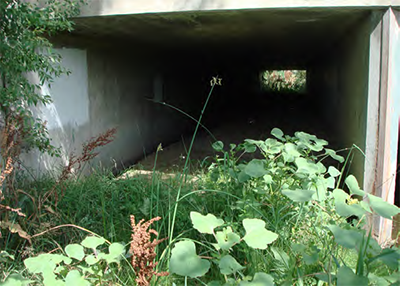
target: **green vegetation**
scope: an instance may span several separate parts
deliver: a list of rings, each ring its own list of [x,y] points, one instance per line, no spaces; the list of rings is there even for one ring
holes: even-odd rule
[[[277,92],[281,93],[288,92],[304,92],[306,89],[306,80],[307,74],[305,70],[267,70],[261,75],[262,79],[262,89],[272,92]]]
[[[18,0],[1,0],[0,6],[0,114],[4,119],[7,128],[12,128],[18,135],[20,141],[24,141],[24,145],[27,149],[36,148],[53,155],[59,154],[58,150],[51,144],[46,125],[34,112],[34,108],[42,104],[48,104],[52,102],[51,98],[43,88],[45,86],[50,86],[54,78],[69,72],[60,65],[61,59],[59,54],[55,53],[48,38],[58,32],[72,30],[73,22],[68,19],[78,14],[82,1],[70,0],[48,0],[45,5],[41,6]]]
[[[41,84],[48,82],[62,70],[47,65],[54,57],[38,52],[37,47],[51,45],[42,36],[71,26],[67,19],[74,10],[74,2],[50,1],[48,8],[39,8],[15,1],[3,1],[0,5],[3,19],[2,44],[10,57],[7,65],[2,61],[1,111],[6,121],[2,134],[1,153],[3,160],[0,171],[0,285],[228,285],[341,285],[399,285],[400,251],[395,247],[381,248],[368,228],[368,220],[373,215],[391,219],[400,209],[362,191],[353,175],[346,175],[353,148],[343,153],[327,148],[329,142],[303,132],[288,135],[278,128],[271,130],[271,137],[264,140],[245,139],[242,144],[225,146],[219,140],[212,145],[218,154],[210,164],[193,174],[188,173],[192,148],[210,97],[221,82],[217,77],[212,79],[210,92],[197,123],[183,169],[167,177],[155,170],[148,176],[134,170],[118,176],[103,171],[84,176],[80,173],[83,166],[98,154],[98,148],[110,143],[117,131],[113,128],[84,144],[81,156],[70,155],[68,164],[57,174],[47,174],[40,178],[29,177],[27,173],[16,168],[22,142],[31,142],[43,152],[53,150],[43,127],[26,108],[39,102],[46,104],[49,99],[36,93],[34,86],[21,75],[26,72],[38,72]],[[26,51],[34,60],[20,58],[23,54],[15,54],[25,44],[36,49]],[[33,120],[33,124],[14,124],[22,118],[22,122]]]
[[[131,177],[100,173],[78,179],[70,178],[61,184],[52,178],[46,178],[19,185],[25,191],[31,190],[29,200],[26,194],[20,194],[20,209],[28,218],[21,218],[15,213],[7,219],[31,235],[22,235],[10,228],[3,231],[2,250],[2,271],[10,281],[34,281],[48,285],[68,285],[68,281],[74,281],[75,285],[136,285],[148,285],[143,282],[151,280],[154,285],[257,285],[392,285],[398,281],[400,251],[394,247],[382,249],[365,227],[369,213],[389,218],[398,213],[399,209],[360,189],[354,176],[342,177],[346,158],[326,147],[329,142],[299,131],[293,136],[285,135],[277,128],[272,131],[273,138],[265,140],[246,140],[238,146],[231,145],[226,150],[220,141],[212,146],[221,153],[210,166],[195,174],[176,173],[176,177],[163,178],[161,174],[154,171],[150,177],[131,171]],[[55,188],[59,198],[56,207],[51,201],[38,212],[34,198]],[[153,253],[145,264],[133,260],[143,256],[138,253]],[[326,160],[331,160],[335,166],[324,166]],[[177,234],[170,238],[172,226]],[[134,223],[135,219],[151,222]],[[152,266],[144,270],[139,265]],[[170,271],[168,277],[163,271]],[[363,196],[369,200],[360,200]]]

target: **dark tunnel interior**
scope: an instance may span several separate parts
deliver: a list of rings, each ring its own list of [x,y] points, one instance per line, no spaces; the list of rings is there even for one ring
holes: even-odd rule
[[[215,86],[203,119],[203,124],[213,131],[215,136],[226,143],[237,143],[246,138],[258,139],[267,137],[272,128],[278,127],[288,134],[292,134],[296,131],[304,131],[328,140],[334,148],[344,148],[358,143],[362,149],[365,139],[365,120],[367,101],[369,39],[371,28],[371,10],[346,8],[319,9],[298,8],[294,9],[268,9],[224,11],[199,11],[179,13],[124,15],[78,18],[74,32],[69,36],[61,35],[53,40],[65,46],[83,47],[88,49],[117,50],[131,56],[134,64],[134,56],[154,62],[153,67],[161,81],[161,100],[198,119],[210,89],[210,80],[217,75],[221,80],[222,86]],[[267,70],[307,70],[306,93],[284,93],[262,90],[261,74]],[[168,144],[186,139],[185,146],[195,124],[183,114],[173,111],[171,116],[182,126],[181,135],[163,140]],[[209,144],[200,141],[197,148],[210,150]],[[155,150],[159,142],[152,142],[146,150]],[[199,150],[199,159],[205,154],[206,150]],[[165,106],[158,107],[162,113]]]

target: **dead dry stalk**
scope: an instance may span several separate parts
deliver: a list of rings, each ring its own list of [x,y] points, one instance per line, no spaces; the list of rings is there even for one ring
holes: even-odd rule
[[[64,190],[63,183],[70,177],[72,173],[77,172],[89,161],[96,157],[100,153],[94,151],[98,148],[104,146],[112,142],[115,138],[117,128],[112,128],[97,136],[90,139],[90,140],[83,144],[83,148],[82,152],[80,156],[76,156],[75,154],[71,153],[69,157],[69,162],[63,169],[56,183],[48,192],[46,192],[40,201],[38,206],[39,210],[47,200],[52,196],[54,205],[57,206],[59,199],[57,191],[57,187],[61,186],[61,199],[64,194]]]
[[[14,118],[10,116],[5,122],[5,125],[0,135],[1,140],[0,145],[0,154],[3,161],[4,162],[0,162],[0,203],[5,199],[5,195],[3,191],[5,181],[6,182],[7,188],[7,194],[9,197],[14,190],[13,196],[17,199],[16,193],[13,187],[13,182],[10,178],[14,170],[14,163],[18,160],[21,150],[22,136],[16,127],[18,122],[18,118]],[[0,215],[4,210],[7,216],[4,218],[0,217],[1,228],[9,228],[11,227],[2,225],[8,223],[7,212],[15,212],[18,216],[25,217],[25,214],[22,213],[20,208],[13,208],[7,205],[0,204]],[[1,230],[0,232],[0,238],[2,237]]]
[[[154,261],[156,257],[156,253],[155,252],[156,246],[166,239],[166,238],[159,240],[155,238],[151,242],[151,234],[158,236],[158,232],[154,230],[149,228],[152,223],[161,219],[160,217],[153,218],[146,222],[142,219],[136,225],[135,221],[135,217],[131,214],[132,240],[130,246],[130,252],[132,255],[131,263],[133,268],[134,268],[137,276],[136,281],[138,286],[148,286],[154,276],[166,276],[170,274],[168,272],[164,272],[156,273],[156,267],[158,263]]]

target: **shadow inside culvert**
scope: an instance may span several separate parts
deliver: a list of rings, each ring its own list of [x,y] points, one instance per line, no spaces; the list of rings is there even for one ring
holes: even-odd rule
[[[248,103],[240,102],[240,100],[233,100],[225,104],[224,111],[214,112],[209,112],[206,119],[203,123],[209,128],[213,135],[212,137],[205,129],[200,130],[196,137],[190,157],[192,164],[192,170],[198,169],[202,161],[207,158],[210,163],[217,154],[212,147],[216,139],[224,143],[225,149],[229,149],[229,144],[240,144],[246,139],[264,140],[271,137],[270,133],[273,128],[277,127],[281,129],[284,133],[292,136],[297,131],[303,131],[315,135],[320,138],[328,140],[329,131],[321,119],[319,111],[313,104],[312,98],[306,94],[289,93],[281,94],[277,93],[260,95],[261,99],[254,96]],[[192,134],[181,135],[180,140],[167,146],[163,146],[162,151],[153,153],[138,161],[136,165],[145,170],[153,170],[155,161],[157,170],[166,172],[183,170],[192,137]],[[210,106],[209,110],[222,110],[217,106]]]

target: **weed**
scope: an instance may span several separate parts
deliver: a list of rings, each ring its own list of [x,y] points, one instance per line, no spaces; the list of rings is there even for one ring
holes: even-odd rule
[[[155,249],[157,245],[161,243],[164,239],[159,240],[155,239],[151,242],[151,233],[157,237],[158,237],[158,233],[154,230],[149,228],[152,223],[161,219],[160,217],[153,218],[147,222],[142,219],[136,225],[135,221],[135,217],[131,216],[132,235],[132,239],[130,245],[130,252],[132,255],[131,262],[132,266],[135,270],[137,276],[136,281],[138,286],[146,286],[150,285],[150,281],[152,280],[153,276],[166,276],[170,273],[166,272],[156,273],[156,267],[158,262],[153,261],[156,257]]]
[[[45,202],[48,200],[50,196],[54,196],[53,203],[57,206],[58,202],[64,195],[64,191],[62,185],[69,177],[73,173],[79,173],[79,172],[85,164],[95,158],[99,153],[95,151],[95,150],[112,142],[118,129],[112,128],[95,137],[92,138],[87,142],[83,144],[83,149],[81,155],[77,157],[75,154],[71,153],[69,157],[69,162],[63,169],[56,183],[50,190],[46,192],[40,200],[38,204],[38,209],[40,210]],[[61,186],[61,198],[58,198],[58,194],[55,189],[59,186]]]

